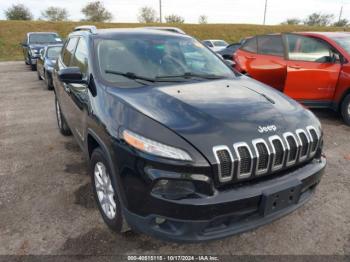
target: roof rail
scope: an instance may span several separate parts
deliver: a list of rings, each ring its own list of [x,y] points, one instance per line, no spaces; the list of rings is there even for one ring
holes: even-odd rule
[[[85,25],[81,26],[75,27],[73,31],[75,32],[76,31],[89,31],[89,32],[94,34],[95,32],[96,34],[96,26],[92,25]]]

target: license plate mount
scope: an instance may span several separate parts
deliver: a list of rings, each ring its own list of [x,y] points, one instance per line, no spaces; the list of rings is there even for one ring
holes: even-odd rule
[[[260,205],[260,214],[264,216],[274,213],[293,205],[298,203],[300,196],[302,184],[299,180],[292,180],[294,181],[265,190],[264,189]]]

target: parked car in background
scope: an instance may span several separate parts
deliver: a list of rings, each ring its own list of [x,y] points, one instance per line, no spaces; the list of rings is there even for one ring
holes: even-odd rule
[[[236,52],[234,58],[237,70],[248,75],[253,78],[277,89],[307,106],[321,108],[330,108],[341,113],[345,122],[350,126],[350,34],[345,32],[303,32],[297,33],[262,35],[248,39]]]
[[[149,29],[160,30],[172,32],[182,34],[186,34],[182,29],[175,27],[158,27],[154,26],[152,27],[141,27],[144,29]]]
[[[223,49],[228,46],[228,43],[226,41],[222,40],[203,40],[202,43],[211,49],[215,52],[219,51]]]
[[[41,80],[45,80],[47,87],[49,90],[53,89],[52,74],[53,67],[55,66],[57,58],[59,55],[61,51],[63,45],[61,44],[57,44],[59,45],[49,45],[44,48],[41,49],[39,53],[39,57],[37,59],[37,69],[38,79]]]
[[[30,32],[28,33],[27,33],[22,43],[21,44],[23,51],[24,60],[27,65],[30,65],[32,70],[35,71],[36,69],[36,65],[37,59],[39,56],[39,51],[47,45],[52,44],[62,43],[62,40],[57,33],[53,32]]]
[[[100,212],[106,224],[117,233],[128,228],[167,240],[193,242],[221,238],[266,224],[295,210],[310,198],[321,178],[326,162],[322,154],[322,132],[319,120],[309,111],[293,100],[271,88],[240,74],[236,75],[219,57],[190,36],[158,30],[136,29],[102,29],[91,28],[70,33],[53,71],[57,122],[60,132],[65,135],[72,134],[88,159],[94,194]]]
[[[233,55],[236,51],[241,45],[241,43],[234,43],[229,45],[223,49],[219,51],[216,52],[221,55],[225,60],[233,60]]]

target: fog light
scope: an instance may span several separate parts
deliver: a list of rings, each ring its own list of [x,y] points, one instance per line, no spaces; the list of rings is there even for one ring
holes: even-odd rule
[[[164,218],[160,217],[156,217],[155,219],[155,223],[159,225],[165,222],[167,220]]]
[[[172,180],[162,179],[157,182],[153,188],[152,193],[163,196],[164,198],[171,199],[179,199],[187,197],[195,193],[195,188],[192,182],[190,181],[176,180]]]

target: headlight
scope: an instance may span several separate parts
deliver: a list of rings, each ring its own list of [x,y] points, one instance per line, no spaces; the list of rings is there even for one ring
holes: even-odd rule
[[[34,49],[30,49],[30,53],[33,55],[36,55],[40,52],[38,50]]]
[[[124,130],[122,135],[126,143],[139,150],[150,154],[162,157],[173,159],[191,161],[192,159],[188,153],[183,150],[163,144],[149,139],[128,130]]]

